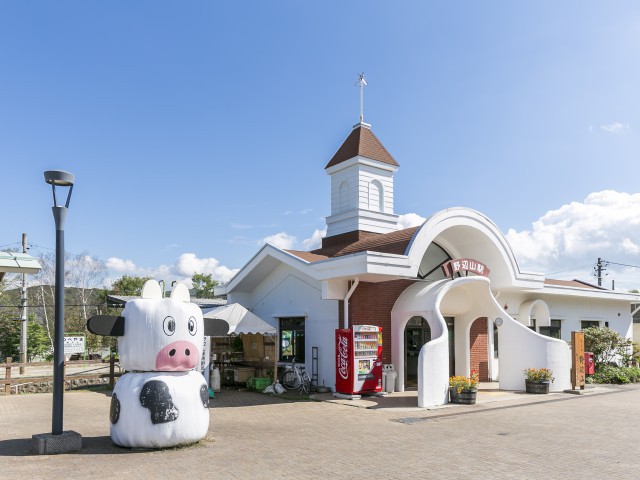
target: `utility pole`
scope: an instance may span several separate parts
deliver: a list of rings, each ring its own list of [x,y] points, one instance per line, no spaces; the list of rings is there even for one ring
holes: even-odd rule
[[[20,354],[21,358],[20,361],[22,365],[20,368],[20,373],[25,374],[25,367],[24,365],[27,361],[27,292],[26,275],[24,272],[22,275],[21,302],[21,341]],[[27,233],[22,233],[22,253],[27,253]]]
[[[606,269],[607,262],[603,260],[600,258],[598,258],[596,266],[594,268],[594,276],[596,276],[598,281],[598,286],[602,286],[602,273],[607,270]]]

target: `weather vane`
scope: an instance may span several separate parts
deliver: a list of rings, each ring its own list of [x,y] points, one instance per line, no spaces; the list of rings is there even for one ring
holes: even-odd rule
[[[355,86],[358,86],[360,89],[360,123],[364,123],[363,108],[363,87],[367,85],[367,83],[364,76],[364,72],[360,74],[358,74],[358,79],[355,83]]]

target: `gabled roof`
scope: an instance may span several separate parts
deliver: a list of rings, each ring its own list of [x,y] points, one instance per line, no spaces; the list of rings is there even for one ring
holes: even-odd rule
[[[360,124],[355,127],[329,162],[325,167],[326,169],[339,164],[354,157],[359,156],[395,166],[400,166],[368,127]]]
[[[0,272],[3,273],[10,272],[31,274],[36,273],[41,270],[41,266],[35,258],[28,254],[23,253],[0,251]]]

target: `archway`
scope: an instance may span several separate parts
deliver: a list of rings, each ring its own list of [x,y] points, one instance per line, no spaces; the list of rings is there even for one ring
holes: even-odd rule
[[[405,375],[405,388],[417,388],[418,361],[419,353],[423,345],[431,340],[431,329],[426,319],[421,316],[413,316],[407,323],[405,330],[405,367],[404,371]]]
[[[486,382],[490,380],[489,369],[489,354],[490,340],[488,328],[488,322],[486,317],[479,317],[473,321],[469,327],[469,364],[470,372],[478,372],[479,381]]]

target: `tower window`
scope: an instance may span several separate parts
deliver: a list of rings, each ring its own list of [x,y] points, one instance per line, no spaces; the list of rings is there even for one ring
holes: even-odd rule
[[[350,190],[348,181],[344,181],[340,184],[339,191],[339,201],[338,212],[342,212],[346,211],[350,209]]]
[[[369,204],[368,206],[369,210],[384,212],[384,203],[383,188],[381,183],[377,180],[373,180],[369,185]]]

